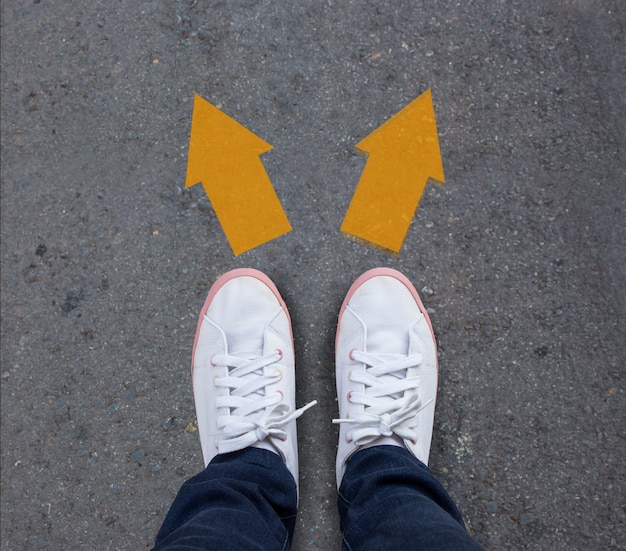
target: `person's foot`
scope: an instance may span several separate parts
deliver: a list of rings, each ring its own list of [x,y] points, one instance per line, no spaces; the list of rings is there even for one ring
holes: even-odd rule
[[[221,276],[212,287],[200,314],[192,356],[192,378],[199,432],[205,466],[218,454],[233,452],[250,446],[264,448],[280,454],[298,484],[298,457],[295,419],[316,402],[295,410],[295,379],[293,337],[288,310],[274,283],[263,273],[253,269],[236,269]]]
[[[437,349],[430,321],[416,290],[409,280],[398,271],[387,268],[376,268],[365,273],[357,279],[348,292],[340,311],[336,339],[336,376],[340,418],[332,422],[341,423],[337,459],[337,485],[340,485],[348,460],[358,449],[385,444],[404,446],[423,463],[428,463],[432,435],[437,385]]]

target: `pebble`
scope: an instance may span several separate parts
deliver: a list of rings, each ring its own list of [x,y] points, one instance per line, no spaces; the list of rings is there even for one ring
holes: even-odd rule
[[[535,519],[534,517],[535,516],[530,513],[525,513],[521,515],[520,520],[520,524],[523,525],[527,525],[533,523]]]
[[[163,421],[161,425],[164,430],[168,430],[173,426],[175,422],[175,418],[171,416],[169,417]]]

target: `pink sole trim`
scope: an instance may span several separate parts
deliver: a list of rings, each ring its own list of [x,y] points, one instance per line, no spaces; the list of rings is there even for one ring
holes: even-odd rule
[[[338,325],[336,339],[338,338],[342,316],[351,298],[358,289],[367,281],[375,277],[384,276],[395,278],[403,284],[409,291],[416,301],[420,310],[424,316],[428,324],[434,341],[436,342],[431,322],[427,312],[415,288],[408,278],[395,269],[382,267],[369,270],[361,275],[351,286],[342,304],[338,318]],[[337,339],[334,346],[337,347]]]
[[[287,317],[289,323],[291,340],[293,344],[293,337],[291,325],[291,319],[286,305],[276,286],[270,278],[265,274],[258,270],[250,268],[238,268],[227,272],[218,278],[212,286],[201,310],[197,324],[192,353],[191,369],[192,383],[193,385],[193,369],[195,357],[195,351],[202,323],[207,311],[211,304],[215,296],[224,285],[235,278],[242,277],[252,277],[261,281],[271,290],[279,302]]]

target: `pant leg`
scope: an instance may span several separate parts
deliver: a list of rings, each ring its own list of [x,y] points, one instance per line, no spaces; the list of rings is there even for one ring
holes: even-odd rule
[[[483,548],[471,538],[466,530],[460,513],[448,494],[426,466],[405,449],[397,446],[375,446],[357,452],[348,463],[340,488],[338,501],[344,550],[363,551],[400,550],[405,549],[446,551],[479,550]]]
[[[297,505],[297,488],[293,477],[280,457],[271,451],[255,448],[248,448],[232,453],[217,455],[201,473],[184,483],[174,501],[157,535],[154,550],[182,551],[201,550],[289,550],[295,524]]]

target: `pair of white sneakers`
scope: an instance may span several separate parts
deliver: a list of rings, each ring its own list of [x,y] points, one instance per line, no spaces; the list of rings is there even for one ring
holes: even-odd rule
[[[192,374],[198,426],[205,465],[218,454],[233,452],[251,446],[268,449],[280,455],[298,484],[298,456],[296,418],[318,402],[314,401],[297,410],[295,406],[295,362],[292,329],[288,310],[274,283],[264,273],[251,269],[237,269],[222,275],[212,287],[199,317],[192,358]],[[431,323],[416,290],[408,279],[398,271],[387,268],[376,268],[365,273],[352,285],[340,310],[336,339],[336,376],[340,418],[332,421],[341,424],[337,457],[337,486],[341,484],[347,462],[356,451],[370,446],[388,444],[406,447],[415,457],[427,465],[431,443],[437,386],[437,351]]]

